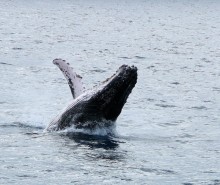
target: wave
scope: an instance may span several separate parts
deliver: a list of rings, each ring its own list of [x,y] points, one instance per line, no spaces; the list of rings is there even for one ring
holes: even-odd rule
[[[44,128],[41,123],[37,123],[31,122],[33,123],[18,122],[12,122],[8,123],[2,123],[1,122],[0,127],[16,127],[27,128],[40,129],[44,129]]]

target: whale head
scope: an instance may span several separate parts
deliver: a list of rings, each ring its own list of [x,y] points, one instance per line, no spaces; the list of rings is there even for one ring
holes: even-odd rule
[[[128,97],[135,85],[137,81],[137,68],[134,66],[122,65],[116,72],[114,75],[105,81],[103,83],[98,90],[91,98],[91,103],[96,104],[98,104],[101,112],[104,119],[112,121],[115,121],[120,114],[124,105],[126,102]]]

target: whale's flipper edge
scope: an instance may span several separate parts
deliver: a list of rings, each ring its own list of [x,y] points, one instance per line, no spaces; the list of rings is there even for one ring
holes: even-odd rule
[[[55,64],[60,69],[67,80],[72,94],[73,98],[77,98],[79,96],[84,92],[84,88],[82,82],[82,77],[75,72],[74,71],[72,67],[66,61],[62,59],[55,59],[53,60],[53,64]]]

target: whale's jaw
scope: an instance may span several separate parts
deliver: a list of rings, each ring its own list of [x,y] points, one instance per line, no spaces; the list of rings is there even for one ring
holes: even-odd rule
[[[114,75],[105,81],[98,87],[95,88],[91,91],[86,92],[73,101],[66,109],[51,122],[45,130],[48,131],[56,131],[61,130],[74,125],[75,128],[83,128],[92,129],[97,127],[97,126],[101,127],[112,126],[112,122],[116,121],[117,118],[120,114],[124,105],[126,102],[128,97],[135,85],[137,81],[137,68],[133,66],[122,65],[116,72]]]

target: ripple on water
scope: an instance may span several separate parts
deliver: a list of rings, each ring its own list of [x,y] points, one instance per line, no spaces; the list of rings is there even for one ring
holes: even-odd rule
[[[146,57],[140,56],[135,56],[136,59],[141,59],[139,60],[143,59],[146,59]]]
[[[122,56],[123,57],[119,57],[117,58],[129,60],[133,58],[130,57]]]
[[[209,109],[205,106],[194,106],[189,109],[201,110],[205,110]]]
[[[13,64],[2,62],[0,62],[0,64],[5,65],[11,65]]]
[[[91,72],[94,73],[92,72],[99,73],[105,73],[106,71],[107,70],[99,69],[94,69],[89,71]]]
[[[200,60],[206,63],[211,63],[212,61],[206,58],[203,58]]]
[[[181,83],[177,82],[172,82],[171,84],[175,85],[179,85]]]
[[[30,175],[24,174],[22,175],[17,175],[17,177],[22,178],[37,178],[39,176]]]
[[[16,50],[23,50],[23,48],[19,47],[14,47],[11,49]]]
[[[178,126],[180,124],[176,122],[170,123],[172,122],[167,122],[165,123],[159,123],[158,125],[162,127],[174,126]]]
[[[220,180],[219,179],[215,179],[214,181],[213,179],[213,185],[220,185]],[[210,185],[212,185],[211,183]]]
[[[220,92],[220,87],[213,87],[213,91],[215,91]]]
[[[156,104],[154,105],[159,107],[166,108],[174,108],[178,106],[167,104]]]
[[[170,174],[176,174],[176,172],[171,170],[165,169],[160,169],[146,168],[141,168],[139,169],[145,172],[152,173],[153,173],[157,175]]]

